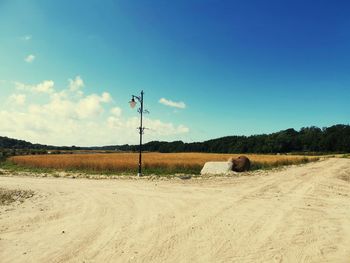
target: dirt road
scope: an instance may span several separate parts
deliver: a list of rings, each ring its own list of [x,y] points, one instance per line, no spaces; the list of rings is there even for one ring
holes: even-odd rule
[[[136,180],[103,180],[13,177],[0,177],[0,187],[10,188],[33,189],[37,194],[23,203],[0,209],[0,262],[7,262],[208,262],[350,262],[350,159],[330,159],[324,161],[267,173],[260,175],[221,179],[178,181],[174,180],[158,181]]]

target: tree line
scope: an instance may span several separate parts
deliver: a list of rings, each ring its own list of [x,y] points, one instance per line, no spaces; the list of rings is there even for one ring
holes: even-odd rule
[[[143,145],[143,151],[171,153],[172,152],[196,152],[219,153],[291,153],[296,152],[313,153],[333,153],[337,152],[342,153],[350,153],[350,126],[339,124],[330,127],[320,128],[314,126],[301,128],[298,132],[294,129],[287,129],[275,133],[258,135],[244,136],[229,136],[210,140],[202,142],[185,143],[181,141],[166,142],[162,141],[152,141]],[[67,151],[82,150],[101,150],[124,151],[138,151],[139,145],[115,145],[99,147],[84,147],[68,146],[60,147],[47,145],[35,144],[21,140],[18,140],[5,137],[0,137],[0,149],[20,149],[63,150]]]
[[[196,152],[219,153],[282,153],[303,152],[312,153],[329,152],[350,153],[350,125],[338,125],[329,127],[319,128],[314,126],[301,128],[298,132],[294,129],[289,129],[270,134],[255,135],[249,136],[229,136],[202,142],[185,143],[181,141],[167,142],[153,141],[143,145],[143,151],[160,152]],[[122,151],[138,151],[138,145],[124,145],[115,148]]]

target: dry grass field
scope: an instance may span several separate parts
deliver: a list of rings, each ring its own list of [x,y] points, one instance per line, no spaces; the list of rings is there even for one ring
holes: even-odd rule
[[[82,170],[100,172],[129,172],[137,170],[138,158],[138,153],[114,153],[112,154],[78,154],[46,155],[16,156],[9,159],[12,163],[31,168],[48,168],[70,170]],[[206,161],[225,161],[232,157],[240,156],[237,154],[218,154],[196,153],[143,153],[143,165],[145,173],[151,173],[155,172],[166,173],[181,172],[198,173]],[[311,157],[291,155],[261,155],[247,154],[252,162],[252,168],[255,169],[270,167],[275,167],[283,165],[306,163],[306,162],[318,160],[318,157]]]

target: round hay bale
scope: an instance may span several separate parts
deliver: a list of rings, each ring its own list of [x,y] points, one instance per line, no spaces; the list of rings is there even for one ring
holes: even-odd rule
[[[237,158],[230,158],[229,161],[232,162],[232,170],[236,172],[241,172],[248,171],[250,168],[251,164],[249,158],[245,156],[240,156]]]

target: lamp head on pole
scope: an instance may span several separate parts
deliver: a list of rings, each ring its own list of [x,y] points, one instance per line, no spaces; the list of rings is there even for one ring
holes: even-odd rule
[[[130,106],[132,109],[136,106],[136,102],[133,96],[130,102],[129,101]]]

